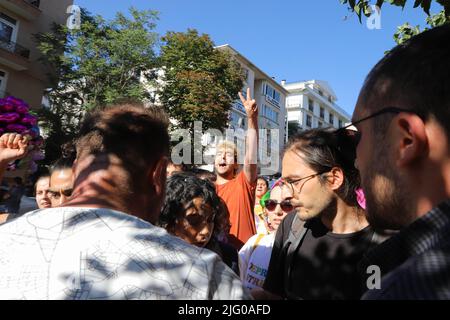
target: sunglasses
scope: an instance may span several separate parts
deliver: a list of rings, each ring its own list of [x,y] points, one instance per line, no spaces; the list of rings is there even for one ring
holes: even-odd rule
[[[280,205],[281,209],[285,212],[291,212],[294,208],[292,204],[291,204],[289,200],[284,200],[281,202],[277,202],[276,200],[270,199],[268,199],[264,201],[265,207],[268,211],[273,211],[276,209],[277,205]]]

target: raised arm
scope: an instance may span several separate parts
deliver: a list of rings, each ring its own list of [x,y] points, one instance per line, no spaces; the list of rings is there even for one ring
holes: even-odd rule
[[[241,101],[245,108],[248,120],[248,125],[246,139],[246,146],[244,162],[244,172],[248,181],[252,183],[256,182],[257,176],[257,161],[258,139],[258,107],[255,100],[251,98],[250,93],[250,88],[247,88],[247,95],[245,99],[239,91],[239,96]]]
[[[19,134],[13,133],[5,133],[0,138],[0,181],[1,181],[9,163],[15,160],[22,158],[27,155],[28,149],[28,144],[29,140],[27,136],[23,136]]]

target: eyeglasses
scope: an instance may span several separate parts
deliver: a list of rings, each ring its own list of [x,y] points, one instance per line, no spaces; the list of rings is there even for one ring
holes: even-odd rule
[[[280,185],[281,187],[286,186],[290,189],[292,193],[291,194],[293,195],[295,190],[299,194],[305,183],[311,179],[315,177],[323,174],[329,171],[323,171],[318,173],[317,173],[301,178],[293,180],[288,180],[282,179]],[[301,185],[300,182],[304,180],[307,180],[302,183]]]
[[[59,199],[63,194],[65,197],[69,197],[72,195],[73,189],[74,188],[66,188],[68,189],[63,189],[55,190],[49,189],[48,191],[49,197],[55,199]]]
[[[412,113],[419,115],[414,111],[401,108],[393,107],[387,107],[383,108],[376,112],[360,119],[353,122],[343,127],[336,130],[335,132],[338,136],[338,138],[350,138],[353,144],[352,147],[356,148],[361,138],[361,134],[358,130],[349,129],[349,128],[358,124],[364,121],[378,116],[387,113],[395,113],[397,114],[403,112]],[[344,140],[346,139],[341,139]]]
[[[291,212],[294,208],[292,204],[291,204],[289,200],[284,200],[280,202],[275,201],[277,200],[270,199],[268,199],[264,201],[265,207],[268,211],[274,211],[279,204],[281,208],[284,212]]]

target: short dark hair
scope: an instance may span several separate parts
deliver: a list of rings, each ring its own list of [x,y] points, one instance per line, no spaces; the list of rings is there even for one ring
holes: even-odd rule
[[[217,178],[216,174],[210,171],[204,169],[198,168],[192,168],[188,171],[196,175],[197,177],[201,179],[206,180],[213,184],[215,183]]]
[[[368,75],[362,89],[360,99],[365,102],[371,113],[385,107],[397,107],[410,110],[419,115],[422,119],[426,120],[432,115],[445,129],[448,137],[450,138],[450,92],[449,88],[450,78],[450,23],[421,33],[402,44],[395,47],[382,59],[378,62]],[[374,130],[380,131],[380,127],[386,127],[386,121],[381,117],[377,117],[374,121]]]
[[[267,188],[269,188],[269,184],[266,178],[262,176],[258,176],[257,181],[259,180],[263,180],[265,183]]]
[[[360,178],[359,173],[354,164],[356,157],[356,151],[350,137],[339,134],[335,130],[329,129],[313,129],[301,132],[291,137],[286,147],[284,152],[294,150],[300,152],[297,153],[306,164],[318,173],[331,170],[334,166],[341,168],[344,174],[344,184],[339,188],[338,193],[348,204],[356,206],[357,204],[356,190],[360,187]],[[323,184],[326,180],[320,175],[320,180]]]
[[[47,173],[45,174],[43,174],[39,176],[36,180],[34,184],[34,194],[36,194],[37,182],[38,184],[39,180],[47,178],[48,179],[50,179],[50,175]]]
[[[173,174],[167,181],[166,192],[165,199],[159,219],[159,225],[165,229],[169,230],[175,226],[177,218],[181,217],[184,213],[185,206],[192,202],[194,198],[199,197],[203,198],[203,201],[211,206],[215,216],[214,221],[214,226],[213,237],[217,234],[222,226],[224,218],[223,215],[227,214],[223,210],[220,199],[216,193],[214,185],[207,180],[200,179],[194,174],[190,172],[182,172]]]
[[[134,103],[109,106],[94,111],[86,116],[81,126],[80,135],[76,143],[77,159],[82,159],[90,155],[114,155],[122,161],[123,168],[130,174],[133,189],[141,189],[142,175],[149,167],[168,154],[169,147],[168,120],[167,116],[160,108],[153,106],[146,107],[142,104]]]
[[[50,176],[56,171],[68,169],[71,169],[73,165],[74,161],[74,158],[72,157],[62,157],[58,159],[51,165],[50,170]]]

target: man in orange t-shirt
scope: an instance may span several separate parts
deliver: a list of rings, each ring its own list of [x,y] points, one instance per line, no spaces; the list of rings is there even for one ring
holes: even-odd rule
[[[248,128],[246,138],[246,147],[243,170],[236,175],[239,165],[237,162],[237,150],[234,143],[226,141],[218,145],[215,160],[215,171],[217,176],[216,185],[216,190],[218,194],[225,202],[230,215],[230,219],[231,227],[229,236],[230,244],[239,250],[248,239],[256,233],[253,210],[257,175],[257,154],[258,132],[258,108],[254,99],[251,99],[250,93],[250,89],[247,89],[247,95],[245,98],[239,93],[240,98],[245,108],[248,119]]]

